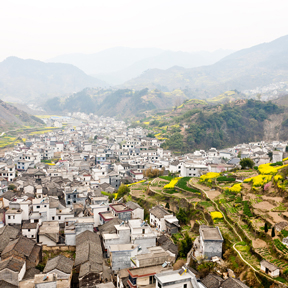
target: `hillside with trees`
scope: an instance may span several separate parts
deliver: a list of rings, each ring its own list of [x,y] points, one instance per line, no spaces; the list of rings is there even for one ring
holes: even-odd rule
[[[251,100],[239,100],[229,103],[218,105],[200,105],[191,109],[182,111],[182,113],[176,110],[170,113],[162,115],[156,114],[141,121],[143,126],[151,130],[156,137],[165,140],[163,147],[172,150],[181,152],[192,151],[196,149],[208,149],[212,147],[219,149],[235,145],[241,143],[246,143],[264,140],[267,135],[267,127],[270,125],[275,126],[275,133],[270,140],[273,140],[281,138],[286,139],[287,127],[285,126],[286,112],[285,108],[278,106],[271,102],[263,102],[249,99]]]

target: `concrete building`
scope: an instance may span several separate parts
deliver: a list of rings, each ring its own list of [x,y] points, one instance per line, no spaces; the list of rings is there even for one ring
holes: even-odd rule
[[[139,249],[139,245],[131,244],[121,244],[117,245],[110,245],[109,249],[110,253],[110,263],[112,271],[118,271],[118,270],[131,267],[131,261],[130,259],[135,256],[140,252]]]
[[[275,278],[280,276],[280,268],[273,264],[263,259],[260,263],[260,270],[266,274],[267,274],[272,277]]]
[[[193,244],[193,251],[192,256],[197,259],[199,257],[210,260],[214,257],[216,256],[220,258],[222,258],[222,248],[224,240],[220,231],[218,227],[211,227],[204,225],[200,225],[199,230],[200,236],[196,238]]]
[[[42,223],[42,224],[39,228],[39,243],[42,243],[42,245],[53,246],[55,246],[59,241],[59,222],[57,221],[46,221]]]
[[[178,287],[189,288],[197,288],[204,287],[199,285],[195,276],[189,269],[183,267],[182,269],[178,270],[171,270],[155,274],[156,283],[155,287],[161,288],[165,287],[174,288]]]

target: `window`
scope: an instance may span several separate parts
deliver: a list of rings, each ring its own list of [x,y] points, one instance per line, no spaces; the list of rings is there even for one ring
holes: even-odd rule
[[[55,218],[56,217],[52,216],[52,220],[55,220]]]
[[[12,217],[8,216],[8,220],[9,219]]]
[[[70,205],[70,201],[68,201],[67,204]]]
[[[70,195],[68,195],[67,198],[70,199]]]
[[[30,232],[30,229],[28,229],[28,232]]]
[[[187,284],[185,284],[184,283],[183,288],[187,288]]]
[[[154,284],[155,283],[155,279],[154,276],[149,276],[149,284]]]
[[[39,205],[35,207],[38,209],[41,207]]]
[[[76,195],[73,195],[74,198],[76,198]]]
[[[32,235],[31,238],[34,238],[34,235]]]
[[[44,205],[45,209],[47,206],[48,205]]]
[[[61,220],[61,216],[58,216],[58,220]]]

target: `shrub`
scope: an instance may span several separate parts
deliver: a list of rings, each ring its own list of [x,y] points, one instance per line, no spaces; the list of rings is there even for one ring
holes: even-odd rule
[[[165,185],[164,188],[165,189],[173,189],[177,183],[180,178],[181,177],[176,177],[172,179],[169,184]]]
[[[240,183],[236,184],[234,184],[230,189],[229,187],[229,191],[232,192],[238,193],[241,192],[242,186],[242,184]]]
[[[217,181],[220,182],[233,182],[236,180],[234,179],[236,178],[232,177],[221,176],[217,178]]]
[[[221,173],[209,172],[208,173],[201,176],[200,178],[200,182],[204,182],[204,181],[212,179],[217,178],[221,175],[219,174]]]
[[[222,213],[217,211],[212,212],[210,213],[213,220],[218,219],[222,219],[223,217]]]
[[[199,192],[199,190],[192,188],[187,186],[187,182],[192,178],[190,177],[182,177],[184,178],[180,178],[176,185],[178,187],[185,190],[192,192]]]
[[[244,206],[243,207],[243,212],[246,216],[251,217],[253,217],[253,213],[251,211],[249,206],[249,202],[247,201],[242,201],[242,202]]]

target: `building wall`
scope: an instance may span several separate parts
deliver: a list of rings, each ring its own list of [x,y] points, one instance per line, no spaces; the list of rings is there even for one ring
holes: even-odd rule
[[[56,244],[56,243],[44,235],[39,235],[39,243],[42,243],[42,245],[53,246],[57,245]]]
[[[21,281],[23,278],[26,272],[26,262],[24,262],[24,264],[20,271],[18,275],[18,281]]]
[[[65,244],[69,246],[71,245],[72,246],[76,246],[76,233],[72,233],[74,234],[65,234]]]
[[[138,219],[138,218],[142,220],[144,220],[144,209],[140,208],[136,208],[136,209],[132,211],[132,219]]]
[[[70,279],[71,274],[67,274],[57,269],[54,269],[52,270],[47,273],[52,274],[54,274],[54,272],[57,276],[57,280],[64,279]]]
[[[122,269],[130,268],[131,266],[131,262],[130,258],[135,256],[136,254],[137,256],[137,250],[139,249],[135,248],[137,249],[126,251],[116,251],[111,253],[110,256],[110,262],[112,265],[112,270],[115,271]]]
[[[5,214],[5,221],[6,225],[9,224],[21,224],[22,222],[22,213],[18,213],[20,214]],[[10,215],[10,220],[9,218]]]
[[[0,280],[4,280],[16,286],[18,286],[18,273],[6,268],[1,271],[0,272]]]
[[[30,231],[27,230],[29,229],[22,229],[22,235],[28,238],[36,239],[37,235],[38,229],[30,229]]]
[[[204,241],[204,247],[203,252],[204,250],[204,256],[210,259],[215,256],[222,258],[222,242],[218,241]]]
[[[150,215],[150,225],[157,227],[159,231],[166,231],[166,223],[164,219],[165,218],[160,219],[156,218],[151,212]]]
[[[108,205],[106,206],[102,206],[93,208],[94,220],[94,227],[99,227],[97,226],[101,225],[99,213],[103,212],[107,212],[109,210],[106,210],[110,207]]]
[[[131,211],[127,211],[127,212],[118,213],[119,220],[120,219],[124,221],[127,221],[131,219],[132,215]]]

